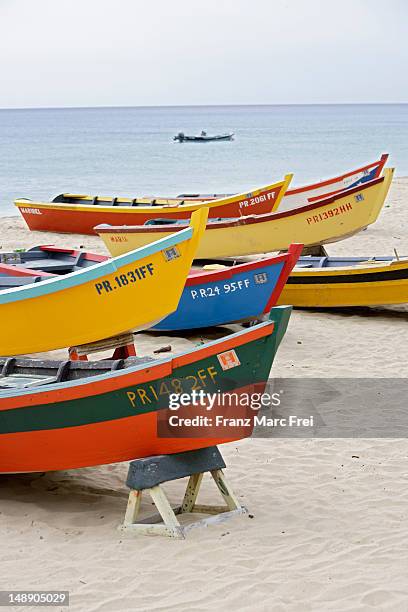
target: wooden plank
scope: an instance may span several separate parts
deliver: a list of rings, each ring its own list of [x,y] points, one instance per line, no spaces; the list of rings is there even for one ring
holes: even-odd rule
[[[132,333],[127,333],[121,335],[112,337],[98,341],[93,342],[88,344],[80,345],[71,348],[71,350],[75,350],[78,355],[86,355],[105,350],[115,349],[119,347],[123,347],[133,343],[134,341],[134,337]]]
[[[178,528],[170,529],[163,524],[152,524],[154,525],[146,524],[141,524],[138,523],[130,525],[120,525],[119,530],[125,533],[133,533],[142,535],[157,536],[164,536],[171,537],[179,539],[185,539],[184,530],[182,527]]]
[[[212,470],[211,474],[216,484],[228,507],[231,511],[242,507],[239,501],[236,497],[232,490],[229,486],[221,469],[217,470]]]
[[[184,513],[188,512],[192,512],[195,505],[203,477],[203,473],[198,473],[190,476],[185,493],[183,501],[181,507],[181,512]]]
[[[161,455],[138,460],[130,462],[127,480],[127,486],[132,489],[140,490],[152,488],[164,482],[170,481],[200,473],[219,469],[225,467],[224,461],[217,447],[206,448],[169,455]]]
[[[149,492],[152,498],[154,503],[163,519],[165,526],[171,530],[180,530],[181,526],[166,496],[164,492],[159,485],[151,488]]]
[[[135,523],[140,509],[141,500],[142,496],[142,492],[140,491],[130,490],[129,497],[127,507],[124,520],[124,524],[127,525]]]
[[[230,512],[228,506],[206,505],[202,505],[198,504],[197,503],[191,511],[191,512],[195,513],[210,514],[214,514]]]

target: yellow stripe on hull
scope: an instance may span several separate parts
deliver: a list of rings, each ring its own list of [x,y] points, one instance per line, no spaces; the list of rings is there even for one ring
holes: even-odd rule
[[[296,307],[320,308],[388,305],[408,303],[408,260],[389,264],[371,265],[367,267],[329,269],[325,268],[315,270],[295,271],[290,275],[290,281],[285,287],[277,303],[282,304],[290,304]],[[380,274],[399,270],[402,275],[406,270],[406,278],[386,280],[367,280],[371,276]],[[301,281],[311,277],[318,281],[319,276],[324,278],[331,277],[334,282],[326,282],[309,284]],[[365,280],[360,282],[353,280],[365,274]],[[352,282],[345,279],[341,282],[342,277],[349,277],[354,277]]]
[[[287,249],[292,242],[308,245],[325,244],[341,240],[357,232],[375,222],[382,208],[392,180],[393,169],[386,169],[383,180],[378,179],[335,197],[328,199],[326,204],[296,210],[292,212],[243,218],[232,222],[212,222],[208,224],[198,249],[197,258],[217,258],[249,255]],[[98,232],[109,250],[114,256],[128,251],[168,235],[172,232],[171,228],[160,231],[152,226],[146,226],[146,230],[140,226],[136,232],[129,228],[116,228],[111,231],[108,227]]]

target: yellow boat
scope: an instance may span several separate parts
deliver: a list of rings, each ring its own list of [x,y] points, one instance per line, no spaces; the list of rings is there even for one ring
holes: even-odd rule
[[[352,235],[375,222],[382,208],[392,180],[393,169],[386,169],[383,176],[309,205],[283,212],[232,219],[210,220],[207,224],[205,233],[200,243],[196,257],[201,259],[249,255],[282,250],[287,250],[291,242],[302,243],[306,246],[318,245],[336,242]],[[156,224],[140,226],[117,226],[99,225],[94,230],[101,236],[110,252],[115,256],[168,235],[178,227],[182,229],[183,223],[163,224],[159,219]]]
[[[191,225],[182,231],[168,236],[148,246],[63,276],[24,286],[0,291],[0,355],[4,356],[45,351],[93,342],[128,331],[148,328],[176,310],[194,257],[207,220],[207,209],[202,209],[191,216]]]
[[[300,257],[296,266],[292,272],[277,303],[284,304],[289,303],[298,307],[318,308],[337,307],[400,305],[408,303],[408,258],[378,257],[350,257],[346,258],[336,257]]]

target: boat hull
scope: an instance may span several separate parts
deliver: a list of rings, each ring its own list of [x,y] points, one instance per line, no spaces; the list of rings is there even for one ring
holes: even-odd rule
[[[400,305],[408,303],[408,260],[401,260],[386,264],[373,264],[361,265],[356,268],[333,268],[310,270],[294,270],[291,275],[281,295],[278,299],[278,303],[290,303],[298,307],[319,308],[394,305]]]
[[[289,253],[208,273],[189,276],[178,306],[177,310],[152,328],[157,331],[172,331],[201,328],[259,319],[274,306],[286,282],[289,275],[302,251],[302,245],[291,245]]]
[[[179,141],[180,143],[189,142],[201,142],[224,141],[229,141],[233,140],[234,133],[230,133],[228,134],[212,136],[184,136],[186,135],[180,136],[173,137],[175,141]]]
[[[308,206],[281,213],[244,217],[240,219],[215,221],[208,222],[197,252],[197,258],[216,258],[241,256],[285,250],[294,242],[302,243],[306,246],[321,245],[335,242],[351,236],[375,222],[382,208],[392,180],[393,170],[389,168],[382,177]],[[157,225],[132,227],[110,227],[100,226],[95,229],[104,241],[112,255],[123,253],[137,246],[146,244],[160,236],[169,235],[169,226]]]
[[[133,330],[148,328],[176,309],[201,236],[205,226],[206,216],[204,209],[197,212],[180,240],[175,237],[142,250],[130,253],[125,257],[106,261],[91,267],[60,277],[54,277],[41,282],[0,292],[0,356],[40,352],[92,342]]]
[[[69,201],[78,203],[53,202],[51,203],[35,202],[28,200],[16,200],[15,204],[30,229],[36,231],[52,231],[68,233],[95,234],[94,227],[99,224],[104,223],[112,225],[134,225],[143,224],[150,220],[160,218],[165,219],[188,219],[195,210],[207,207],[210,218],[227,217],[237,217],[249,214],[262,214],[276,210],[291,180],[292,175],[287,175],[284,180],[252,191],[206,202],[195,200],[187,200],[183,203],[179,200],[154,200],[155,205],[144,205],[142,200],[135,206],[131,206],[131,200],[124,198],[115,198],[116,202],[112,206],[112,198],[98,198],[97,203],[92,204],[92,198],[88,196],[66,196]]]
[[[268,378],[276,351],[285,332],[290,313],[290,307],[273,309],[270,321],[195,349],[185,354],[136,367],[131,372],[124,370],[86,380],[52,385],[53,388],[20,393],[0,392],[0,473],[61,470],[124,461],[157,454],[166,454],[206,447],[251,435],[252,428],[247,427],[232,434],[214,431],[205,436],[175,437],[159,436],[160,422],[169,406],[169,394],[183,392],[191,393],[192,389],[203,389],[209,393],[235,391],[239,395],[253,391],[261,392]],[[224,367],[227,357],[231,352],[232,366]],[[195,407],[190,410],[191,415],[206,410]]]

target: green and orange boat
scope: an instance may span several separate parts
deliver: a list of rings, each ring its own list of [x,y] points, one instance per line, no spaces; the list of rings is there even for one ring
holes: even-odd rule
[[[227,393],[236,402],[225,409],[228,414],[238,415],[241,396],[264,390],[277,349],[285,333],[291,311],[291,307],[283,306],[271,309],[269,320],[235,333],[229,329],[224,337],[195,347],[188,352],[165,358],[133,357],[121,360],[83,361],[45,361],[16,357],[0,358],[0,474],[59,470],[119,462],[159,454],[168,454],[201,448],[250,436],[253,427],[200,427],[193,429],[167,427],[170,414],[195,417],[212,415],[206,408],[192,402],[177,413],[169,410],[171,396],[185,393],[192,397],[195,390],[223,398]],[[217,409],[223,412],[224,403],[220,401]]]

